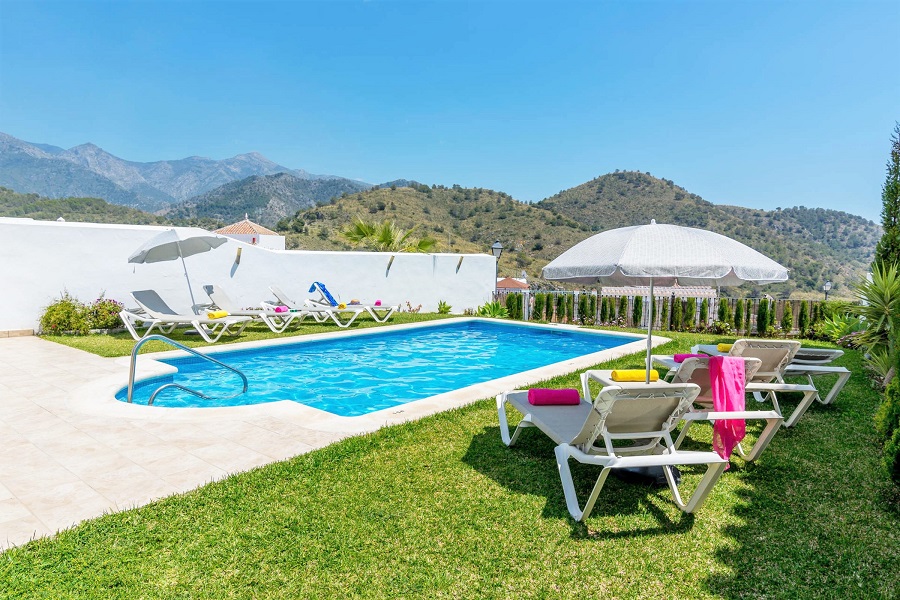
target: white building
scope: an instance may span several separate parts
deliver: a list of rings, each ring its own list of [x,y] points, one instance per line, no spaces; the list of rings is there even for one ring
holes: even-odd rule
[[[285,250],[285,237],[278,234],[278,233],[250,221],[247,214],[245,214],[245,219],[238,222],[216,230],[215,233],[223,235],[239,241],[273,250]]]

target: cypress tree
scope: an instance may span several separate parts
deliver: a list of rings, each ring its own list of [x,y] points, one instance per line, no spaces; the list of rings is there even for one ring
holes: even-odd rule
[[[634,327],[640,327],[641,325],[643,309],[643,296],[636,296],[633,301],[632,316],[632,323]]]
[[[596,320],[597,314],[597,296],[592,293],[589,297],[590,317],[592,320]]]
[[[768,314],[767,330],[770,328],[774,329],[775,324],[776,320],[776,305],[774,300],[769,300],[768,303],[767,316]]]
[[[575,314],[574,309],[574,294],[568,294],[565,296],[566,300],[566,311],[569,322],[573,322]]]
[[[809,327],[809,317],[808,302],[801,299],[798,317],[798,328],[801,336],[805,336]]]
[[[686,306],[683,319],[684,328],[688,330],[693,330],[696,324],[696,298],[691,297],[686,300]]]
[[[739,298],[736,302],[736,305],[734,315],[734,326],[737,333],[739,333],[742,331],[744,322],[744,302],[743,298]]]
[[[746,330],[748,335],[751,331],[752,327],[752,306],[753,304],[752,299],[748,299],[745,306],[744,323]]]
[[[764,337],[766,333],[766,329],[768,324],[768,301],[764,298],[759,300],[756,323],[757,331],[757,335]]]
[[[708,324],[709,306],[709,302],[708,298],[703,298],[701,302],[699,319],[701,327],[705,328]]]
[[[623,295],[619,298],[618,314],[618,318],[622,320],[623,324],[627,326],[628,316],[627,312],[628,302],[628,297]]]
[[[900,265],[900,123],[896,123],[891,140],[890,158],[887,162],[887,173],[882,192],[882,224],[884,232],[876,247],[875,256],[875,261],[887,265],[891,264]]]
[[[683,307],[682,300],[678,298],[673,298],[672,321],[672,329],[675,331],[681,331],[683,328]]]
[[[669,311],[669,298],[663,298],[661,312],[662,310],[661,321],[661,329],[666,330],[670,330]]]
[[[544,321],[544,301],[545,295],[541,293],[535,294],[534,305],[533,320]]]
[[[790,335],[793,329],[793,320],[792,303],[789,299],[785,303],[783,314],[781,321],[781,329],[785,335]]]

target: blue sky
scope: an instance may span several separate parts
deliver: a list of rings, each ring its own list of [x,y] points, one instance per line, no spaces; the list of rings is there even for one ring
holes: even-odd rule
[[[89,141],[120,157],[138,162],[201,155],[219,159],[254,150],[285,166],[377,182],[399,178],[502,190],[521,200],[535,201],[617,169],[641,170],[670,180],[713,202],[770,209],[798,205],[844,210],[879,221],[881,191],[894,123],[900,119],[900,62],[897,57],[900,2],[533,2],[284,2],[57,2],[0,0],[0,130],[25,140],[69,147]]]

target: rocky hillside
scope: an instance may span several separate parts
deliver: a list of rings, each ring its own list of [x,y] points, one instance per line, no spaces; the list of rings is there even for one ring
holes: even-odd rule
[[[224,185],[163,211],[168,217],[176,219],[187,219],[208,218],[229,223],[242,219],[246,213],[256,222],[269,226],[283,218],[346,193],[352,193],[368,189],[373,186],[364,183],[342,178],[316,179],[304,179],[288,173],[279,173],[274,175],[254,176]]]

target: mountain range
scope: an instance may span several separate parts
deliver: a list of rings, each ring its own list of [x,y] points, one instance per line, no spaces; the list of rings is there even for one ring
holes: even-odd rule
[[[525,270],[533,280],[542,266],[568,248],[595,232],[617,227],[648,223],[652,217],[659,222],[708,229],[735,238],[785,265],[792,272],[789,282],[747,292],[787,296],[794,293],[817,295],[827,279],[833,281],[833,295],[849,297],[849,286],[866,274],[882,229],[875,223],[845,212],[800,206],[769,211],[714,204],[667,180],[636,171],[618,171],[601,176],[533,204],[518,201],[502,191],[425,184],[401,179],[376,186],[336,176],[318,176],[276,164],[255,152],[220,161],[196,157],[173,161],[139,163],[122,160],[89,143],[67,150],[43,144],[31,144],[0,133],[0,185],[12,190],[0,190],[0,215],[105,222],[189,224],[212,228],[250,216],[256,221],[286,234],[288,249],[342,250],[352,247],[340,233],[356,215],[371,221],[390,220],[438,240],[437,251],[484,252],[498,238],[507,247],[500,265],[501,273],[518,276]]]
[[[177,160],[167,160],[144,163],[121,159],[90,143],[66,149],[46,144],[27,142],[0,132],[0,185],[22,193],[33,193],[50,198],[73,197],[95,197],[150,212],[160,211],[226,184],[253,176],[287,173],[302,181],[345,181],[347,189],[354,186],[361,189],[369,186],[360,182],[329,175],[313,175],[301,169],[292,169],[278,164],[255,152],[238,155],[229,159],[217,160],[195,156]]]

